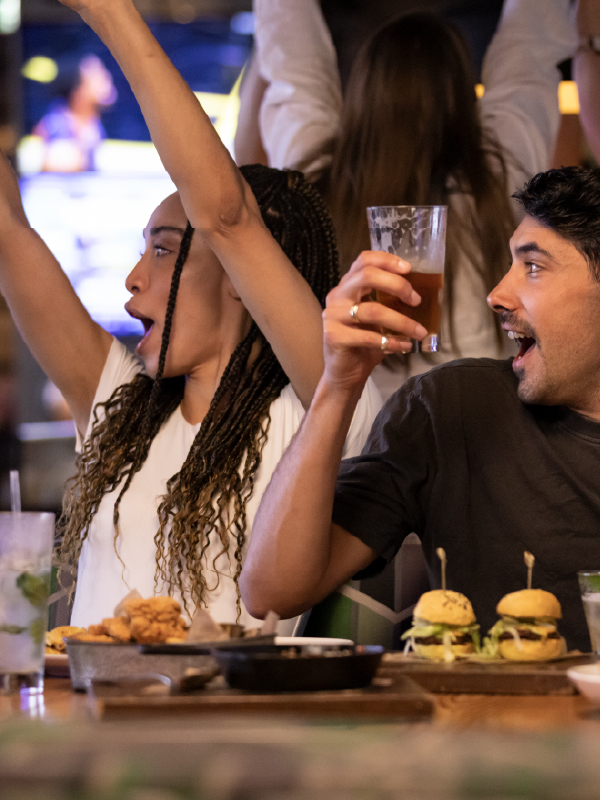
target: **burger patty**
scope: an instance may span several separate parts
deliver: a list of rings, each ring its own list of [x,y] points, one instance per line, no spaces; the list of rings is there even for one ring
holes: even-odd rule
[[[443,639],[439,636],[430,636],[426,637],[414,637],[414,642],[423,645],[438,645],[443,644]],[[459,634],[453,634],[452,640],[452,644],[463,644],[472,643],[472,637],[468,634],[463,633]]]
[[[523,629],[517,628],[517,631],[520,638],[528,640],[542,640],[544,637],[528,629]],[[559,639],[560,637],[557,630],[555,630],[547,634],[546,639]],[[503,640],[514,639],[511,633],[507,631],[502,634],[499,638],[499,640]]]

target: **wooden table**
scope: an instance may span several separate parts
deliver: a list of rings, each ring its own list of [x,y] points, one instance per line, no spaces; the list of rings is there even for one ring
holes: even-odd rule
[[[223,800],[245,797],[284,796],[291,800],[343,798],[353,800],[375,796],[384,800],[424,797],[448,800],[488,796],[504,800],[590,800],[600,783],[600,716],[582,696],[434,695],[435,711],[430,721],[418,722],[301,719],[253,713],[215,717],[200,713],[171,719],[94,721],[89,717],[86,695],[72,693],[68,679],[47,678],[45,694],[24,707],[19,697],[0,697],[0,796],[47,796],[60,800],[91,796],[130,798],[132,790],[151,796],[202,798],[217,796]],[[24,717],[43,719],[42,723],[21,724]]]
[[[581,695],[561,696],[446,695],[434,695],[435,711],[431,722],[409,724],[430,725],[439,729],[457,727],[461,729],[479,728],[506,730],[590,729],[600,733],[600,713]],[[61,678],[47,678],[43,698],[33,698],[25,702],[18,696],[0,697],[0,721],[17,716],[43,719],[49,721],[83,720],[89,718],[87,696],[71,691],[69,679]]]

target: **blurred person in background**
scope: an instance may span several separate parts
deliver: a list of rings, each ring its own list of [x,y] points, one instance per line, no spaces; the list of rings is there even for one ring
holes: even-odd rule
[[[574,77],[577,83],[580,106],[579,116],[590,148],[596,162],[600,164],[600,3],[596,0],[579,0],[577,18],[577,29],[579,40],[578,46],[574,57]]]
[[[113,615],[114,607],[131,588],[144,595],[171,594],[182,600],[189,614],[198,606],[207,606],[217,622],[254,623],[241,604],[238,582],[256,508],[274,468],[301,421],[323,370],[322,308],[327,292],[337,281],[337,254],[332,224],[322,199],[300,174],[255,166],[239,172],[193,93],[169,61],[130,0],[65,0],[96,32],[112,52],[133,89],[163,163],[179,191],[157,206],[144,233],[147,248],[127,279],[129,313],[143,323],[145,333],[134,356],[91,319],[50,251],[26,222],[16,180],[6,160],[0,161],[0,287],[27,345],[71,407],[81,444],[78,471],[67,493],[62,524],[61,566],[78,571],[72,625],[86,626]],[[348,437],[347,455],[359,453],[380,403],[375,387],[369,387]]]
[[[575,50],[574,26],[569,17],[569,0],[506,0],[499,24],[482,66],[485,95],[477,103],[472,62],[466,42],[455,27],[440,17],[423,13],[407,14],[386,24],[365,43],[354,62],[343,100],[335,52],[317,0],[255,0],[256,78],[267,86],[260,111],[260,132],[271,167],[301,169],[319,188],[332,212],[344,274],[359,251],[370,248],[365,207],[376,205],[449,205],[441,353],[393,357],[373,373],[385,400],[407,377],[425,372],[433,365],[459,357],[508,355],[508,344],[484,298],[509,267],[506,244],[514,228],[516,211],[509,198],[531,175],[549,167],[559,122],[557,91],[560,75],[556,66]],[[237,163],[246,163],[242,136],[236,138]]]
[[[59,96],[53,103],[49,111],[34,128],[33,133],[43,139],[45,147],[42,167],[43,171],[71,172],[91,170],[95,168],[94,159],[95,150],[106,135],[100,119],[101,112],[115,102],[117,95],[110,73],[96,55],[87,55],[74,67],[64,66],[57,78],[56,92]]]

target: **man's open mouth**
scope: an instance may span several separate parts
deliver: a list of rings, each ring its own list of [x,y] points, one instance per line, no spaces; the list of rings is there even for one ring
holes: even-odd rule
[[[526,335],[517,331],[507,330],[508,337],[514,340],[519,346],[519,351],[516,357],[517,359],[521,359],[528,352],[537,345],[535,338],[526,336]]]

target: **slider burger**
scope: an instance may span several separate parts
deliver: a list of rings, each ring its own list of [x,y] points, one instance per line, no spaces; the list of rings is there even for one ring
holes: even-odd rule
[[[495,608],[502,617],[490,631],[493,652],[498,653],[505,659],[517,661],[541,661],[555,658],[566,652],[566,642],[559,634],[556,627],[556,620],[562,617],[560,602],[552,593],[538,589],[526,589],[506,594]]]
[[[435,660],[453,661],[458,657],[470,655],[479,649],[479,626],[475,622],[475,617],[472,606],[467,597],[458,592],[447,590],[436,590],[424,593],[415,607],[413,614],[413,626],[401,637],[408,640],[405,652],[411,648],[418,656]]]

